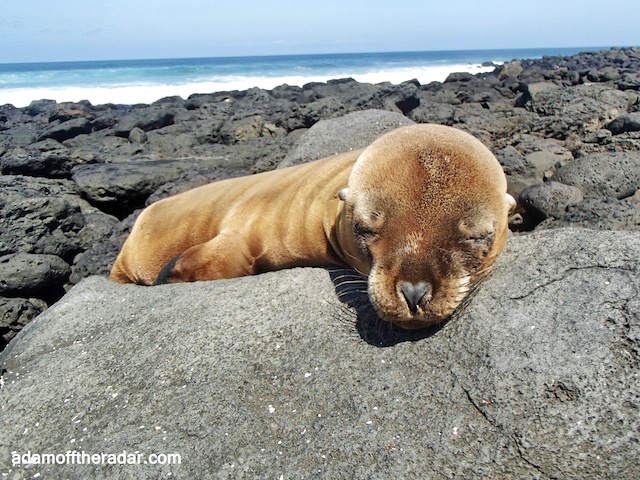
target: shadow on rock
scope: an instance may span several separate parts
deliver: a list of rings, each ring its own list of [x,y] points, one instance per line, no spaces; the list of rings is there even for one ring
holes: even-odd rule
[[[378,347],[390,347],[402,342],[409,342],[418,341],[430,337],[443,328],[444,323],[428,328],[414,331],[406,330],[379,318],[367,295],[367,278],[352,269],[346,268],[330,268],[328,271],[338,297],[341,302],[355,310],[357,315],[356,328],[358,333],[363,340],[371,345]]]

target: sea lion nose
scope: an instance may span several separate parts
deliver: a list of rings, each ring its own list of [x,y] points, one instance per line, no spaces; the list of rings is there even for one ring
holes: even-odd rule
[[[412,283],[403,281],[400,284],[400,289],[406,301],[410,311],[414,315],[417,311],[418,305],[423,298],[431,292],[431,286],[425,282]]]

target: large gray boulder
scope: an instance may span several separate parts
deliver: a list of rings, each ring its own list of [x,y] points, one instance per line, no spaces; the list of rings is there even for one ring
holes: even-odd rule
[[[41,141],[47,139],[53,139],[60,142],[71,139],[82,134],[88,134],[91,132],[92,128],[90,120],[86,118],[81,117],[79,118],[74,118],[60,123],[54,122],[47,128],[44,131],[40,136],[38,140]]]
[[[88,206],[80,197],[75,185],[70,181],[61,179],[57,180],[22,176],[0,175],[0,255],[19,252],[56,255],[70,261],[83,247],[79,234],[87,224],[81,211]]]
[[[3,371],[0,395],[0,473],[11,478],[255,478],[403,478],[636,479],[640,466],[640,233],[560,229],[511,238],[493,274],[463,312],[443,327],[409,336],[372,321],[366,306],[356,311],[338,301],[352,279],[320,269],[296,269],[231,280],[150,287],[114,284],[93,276],[72,289],[64,299],[31,322],[0,356]],[[140,453],[144,462],[149,454],[181,454],[181,465],[11,465],[31,453],[67,453],[107,454]]]
[[[148,131],[158,129],[170,125],[174,123],[175,113],[167,106],[162,105],[158,106],[145,106],[141,108],[133,109],[127,114],[122,117],[114,129],[117,136],[128,137],[131,131],[138,128],[144,131]]]
[[[552,181],[531,186],[524,190],[519,197],[520,204],[533,216],[538,220],[543,220],[550,217],[555,218],[559,218],[564,215],[568,206],[576,204],[582,201],[584,197],[582,192],[579,188]]]
[[[52,178],[63,178],[68,176],[76,160],[71,158],[69,149],[60,143],[52,139],[47,140],[29,145],[27,148],[20,148],[12,149],[0,156],[0,172],[5,175],[27,175],[42,176]]]
[[[627,132],[631,132],[640,131],[640,112],[631,112],[633,113],[626,114],[616,118],[611,122],[604,127],[609,130],[615,135]]]
[[[205,171],[218,168],[225,163],[224,158],[207,158],[203,159],[173,159],[126,161],[114,163],[89,164],[79,166],[73,169],[73,179],[87,199],[98,204],[110,204],[115,205],[143,200],[152,194],[161,186],[169,182],[177,180],[186,174],[195,170],[200,171]]]
[[[564,130],[556,132],[564,137],[570,133],[583,134],[596,131],[602,128],[611,121],[625,112],[633,94],[617,90],[605,85],[585,84],[570,88],[545,90],[537,93],[535,102],[528,103],[526,108],[554,122],[564,126]]]
[[[281,168],[295,165],[341,153],[366,147],[376,139],[385,133],[392,130],[416,123],[399,113],[380,110],[371,109],[363,111],[355,112],[337,118],[322,120],[317,123],[301,136],[289,153],[283,160],[277,168]]]
[[[587,198],[576,204],[566,206],[566,211],[558,217],[547,219],[537,226],[538,229],[551,228],[560,228],[568,226],[577,227],[583,227],[600,230],[631,230],[640,231],[640,195],[636,194],[632,197],[621,200],[612,197],[598,198]]]
[[[592,197],[596,198],[606,196],[621,199],[631,196],[640,188],[640,152],[623,152],[599,153],[576,159],[559,168],[553,176],[553,180],[580,188],[584,193],[586,197]]]
[[[55,255],[20,253],[0,256],[0,295],[13,296],[26,296],[30,295],[46,297],[49,291],[63,286],[71,273],[71,267],[63,260]]]

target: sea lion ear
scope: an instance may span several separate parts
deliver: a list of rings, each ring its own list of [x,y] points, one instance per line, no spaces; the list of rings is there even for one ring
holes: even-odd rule
[[[509,215],[513,214],[515,210],[517,205],[516,201],[513,196],[507,193],[506,194],[506,199],[509,206]]]
[[[343,188],[345,189],[341,189],[338,194],[338,198],[343,201],[346,201],[347,194],[348,192],[348,188]]]

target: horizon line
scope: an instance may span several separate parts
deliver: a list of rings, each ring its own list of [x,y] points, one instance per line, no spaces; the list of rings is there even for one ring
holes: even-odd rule
[[[505,48],[471,49],[414,50],[404,51],[400,50],[378,51],[371,51],[323,53],[300,53],[278,54],[254,55],[235,55],[180,57],[159,57],[137,58],[104,59],[82,60],[61,60],[39,61],[31,62],[27,61],[13,62],[0,62],[1,66],[64,64],[85,63],[126,62],[162,61],[181,60],[233,59],[277,58],[290,57],[336,56],[390,54],[446,53],[461,52],[488,52],[511,51],[516,52],[520,51],[543,50],[564,50],[569,49],[591,51],[604,49],[608,50],[618,48],[635,48],[632,46],[613,46],[574,46],[552,47],[527,47]]]

